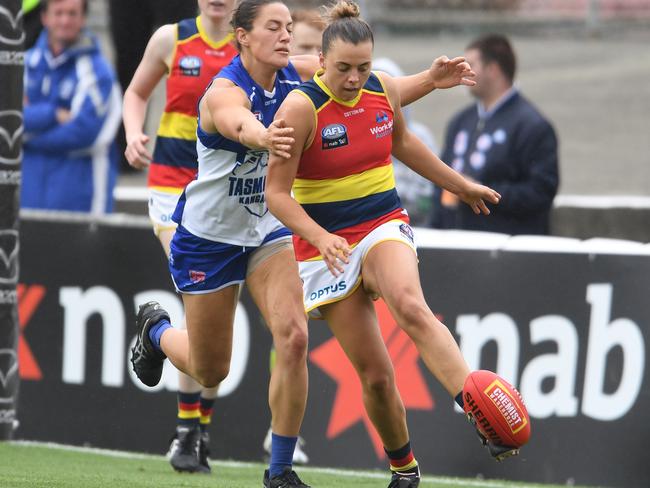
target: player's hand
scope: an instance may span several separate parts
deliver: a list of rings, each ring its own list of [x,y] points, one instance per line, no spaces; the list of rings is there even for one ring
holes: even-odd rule
[[[489,215],[490,211],[485,202],[495,204],[499,203],[501,196],[498,192],[488,187],[471,181],[467,181],[466,189],[458,193],[458,196],[462,201],[470,206],[475,214],[482,214]]]
[[[145,146],[149,141],[149,137],[142,133],[127,138],[127,146],[125,152],[125,157],[131,166],[137,169],[143,169],[148,167],[153,158],[152,156]]]
[[[66,123],[72,118],[71,111],[66,109],[61,108],[57,108],[55,114],[56,119],[59,124],[63,124]]]
[[[274,155],[287,159],[291,158],[291,152],[295,139],[292,137],[295,130],[291,127],[286,127],[285,121],[282,119],[277,119],[267,128],[263,137],[263,146],[269,150]]]
[[[450,60],[447,56],[442,56],[435,59],[429,71],[432,80],[436,88],[441,89],[451,88],[459,85],[474,86],[477,82],[473,79],[476,75],[470,65],[466,62],[464,57],[457,57]]]
[[[324,260],[330,272],[336,277],[343,273],[343,264],[349,264],[349,257],[351,250],[346,239],[331,233],[326,233],[316,240],[315,244]]]

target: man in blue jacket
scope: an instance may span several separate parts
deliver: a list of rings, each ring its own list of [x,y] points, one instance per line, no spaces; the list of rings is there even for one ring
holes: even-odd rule
[[[468,206],[458,204],[454,194],[438,189],[434,192],[433,227],[500,232],[510,234],[548,234],[550,209],[559,184],[557,139],[553,127],[513,85],[516,68],[515,54],[507,38],[501,35],[489,34],[475,40],[466,49],[465,57],[476,73],[476,85],[469,88],[478,103],[463,110],[452,119],[448,126],[442,159],[456,170],[473,179],[496,190],[502,196],[499,205],[490,207],[491,215],[486,218],[475,215]]]
[[[99,214],[112,211],[112,194],[117,174],[117,153],[114,141],[121,116],[121,95],[112,70],[100,51],[97,41],[85,28],[87,0],[45,0],[43,4],[42,20],[44,28],[34,47],[27,52],[25,63],[25,99],[24,112],[25,132],[21,200],[21,207],[26,208],[88,212]]]

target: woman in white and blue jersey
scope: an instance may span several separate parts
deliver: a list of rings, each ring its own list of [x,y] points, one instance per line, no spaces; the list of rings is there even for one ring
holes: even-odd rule
[[[269,470],[265,475],[264,486],[305,486],[291,469],[293,452],[304,413],[307,395],[307,323],[302,304],[302,289],[288,231],[268,211],[264,198],[264,190],[269,151],[282,156],[287,155],[293,141],[291,129],[284,128],[282,121],[273,122],[275,113],[287,94],[316,71],[318,64],[315,56],[289,62],[292,21],[288,8],[278,0],[243,0],[234,12],[232,22],[240,54],[216,76],[200,101],[197,148],[199,165],[197,179],[188,184],[173,217],[179,225],[171,244],[170,269],[176,288],[182,293],[186,311],[187,333],[170,327],[168,315],[155,303],[144,304],[138,316],[139,334],[132,360],[137,374],[145,384],[157,384],[165,355],[178,367],[206,386],[217,386],[228,374],[232,349],[233,321],[241,284],[245,283],[273,335],[277,356],[269,391],[269,403],[272,411],[273,445]]]
[[[275,487],[286,486],[307,487],[292,470],[292,456],[304,413],[307,395],[307,322],[302,299],[302,287],[288,231],[267,210],[264,191],[269,153],[288,158],[293,142],[293,129],[286,128],[282,120],[272,121],[275,113],[287,94],[304,80],[311,78],[320,66],[317,57],[311,56],[289,58],[292,22],[288,8],[280,0],[242,0],[233,14],[232,23],[240,55],[216,76],[200,101],[197,148],[199,163],[197,179],[188,185],[178,205],[174,218],[179,225],[171,244],[170,269],[177,289],[182,293],[186,312],[187,332],[172,328],[167,313],[154,301],[141,306],[137,321],[139,334],[131,358],[136,374],[146,385],[158,384],[164,359],[168,357],[176,367],[206,386],[217,386],[228,374],[232,349],[233,321],[241,283],[245,282],[272,334],[276,350],[276,359],[269,390],[269,402],[272,413],[272,449],[269,469],[264,475],[264,486]],[[465,77],[473,74],[462,58],[449,61],[438,58],[430,70],[403,79],[399,89],[406,104],[437,88],[471,83]]]

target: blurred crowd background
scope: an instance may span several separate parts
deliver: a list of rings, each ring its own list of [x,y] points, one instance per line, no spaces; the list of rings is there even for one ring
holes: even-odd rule
[[[509,35],[518,58],[517,85],[553,124],[559,139],[560,182],[551,234],[590,238],[590,232],[607,236],[650,241],[650,206],[650,173],[647,169],[650,162],[650,82],[650,0],[360,0],[363,13],[377,31],[376,56],[396,60],[404,72],[411,73],[425,69],[438,55],[461,56],[468,43],[482,33],[497,32]],[[431,130],[439,147],[444,140],[445,128],[454,113],[471,103],[467,89],[457,88],[429,96],[412,106],[412,117]],[[138,203],[137,189],[141,187],[145,199],[146,175],[122,166],[117,188],[116,210],[146,211],[146,199]],[[89,0],[88,26],[100,37],[103,52],[114,62],[114,50],[110,32],[109,0]],[[150,108],[147,133],[155,134],[164,99],[164,83],[160,83]],[[626,213],[628,225],[623,228],[619,214],[609,215],[602,210],[622,207],[634,210]],[[321,0],[286,1],[290,7],[319,7]],[[586,207],[601,209],[596,213],[584,214]],[[610,220],[608,226],[598,225],[602,220]],[[573,208],[568,214],[560,209]]]

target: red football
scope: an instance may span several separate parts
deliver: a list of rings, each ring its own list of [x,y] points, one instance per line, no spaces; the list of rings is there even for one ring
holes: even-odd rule
[[[464,409],[467,415],[472,415],[480,431],[494,444],[515,447],[520,447],[528,442],[530,435],[530,418],[521,396],[515,388],[502,378],[493,372],[485,370],[479,370],[471,373],[466,380],[463,390]]]

